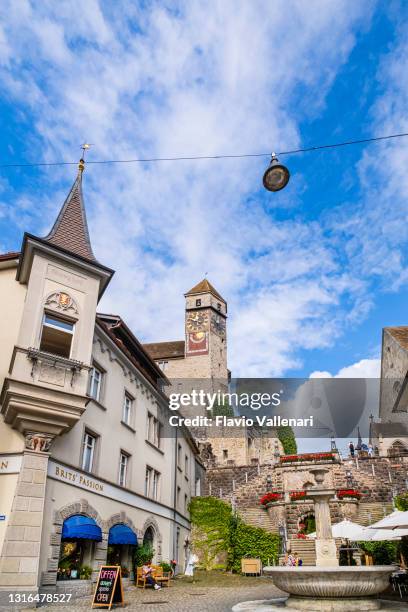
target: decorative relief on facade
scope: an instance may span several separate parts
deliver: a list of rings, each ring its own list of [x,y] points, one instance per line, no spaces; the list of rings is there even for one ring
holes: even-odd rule
[[[58,367],[45,363],[41,363],[39,375],[39,381],[54,384],[60,386],[64,386],[65,382],[66,370],[62,368]]]
[[[57,310],[71,314],[78,314],[78,309],[77,305],[75,301],[68,293],[61,291],[55,292],[48,296],[46,300],[45,305]]]
[[[44,453],[49,452],[53,438],[44,434],[38,433],[28,433],[25,437],[25,448],[39,453],[43,452]]]

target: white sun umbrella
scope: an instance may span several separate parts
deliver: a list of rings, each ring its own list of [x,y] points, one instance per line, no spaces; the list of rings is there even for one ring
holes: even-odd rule
[[[356,541],[363,540],[364,531],[364,527],[346,519],[338,523],[332,525],[332,537],[336,538],[347,539],[352,541]],[[316,533],[312,533],[314,534],[309,534],[309,537],[316,538]]]
[[[399,511],[397,510],[392,513],[369,527],[370,529],[403,530],[408,530],[408,511]],[[408,536],[408,534],[403,534]]]
[[[381,529],[374,529],[366,526],[363,530],[361,541],[379,541],[400,540],[403,535],[408,535],[408,530],[403,530],[395,529],[397,530]]]

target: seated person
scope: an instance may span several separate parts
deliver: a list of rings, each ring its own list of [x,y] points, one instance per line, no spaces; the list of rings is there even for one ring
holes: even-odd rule
[[[153,570],[151,566],[151,560],[148,560],[142,567],[142,574],[148,584],[154,587],[155,591],[161,589],[161,587],[152,576]]]

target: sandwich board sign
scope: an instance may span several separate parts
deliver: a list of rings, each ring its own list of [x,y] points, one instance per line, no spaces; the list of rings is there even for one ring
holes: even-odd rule
[[[101,565],[92,603],[92,608],[97,607],[111,608],[113,604],[123,605],[124,603],[122,579],[120,566],[102,566]]]

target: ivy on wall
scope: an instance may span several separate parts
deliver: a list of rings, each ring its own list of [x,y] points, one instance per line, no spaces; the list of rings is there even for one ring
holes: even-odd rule
[[[279,536],[268,532],[263,529],[245,524],[239,521],[233,536],[233,545],[230,558],[230,569],[238,573],[241,569],[241,559],[246,556],[250,557],[261,558],[262,565],[273,564],[277,564],[279,552]]]
[[[196,497],[191,500],[190,507],[191,519],[193,526],[192,536],[194,549],[200,558],[200,564],[207,570],[216,568],[236,571],[240,571],[241,565],[241,558],[245,556],[261,558],[263,564],[277,562],[279,551],[279,536],[268,532],[261,528],[254,527],[246,524],[232,511],[231,505],[216,498],[210,497]]]
[[[234,416],[234,412],[232,407],[231,406],[228,402],[229,401],[224,401],[219,403],[215,403],[213,407],[211,412],[213,417],[220,416],[232,417]]]
[[[297,453],[297,445],[293,430],[288,425],[284,427],[277,427],[278,438],[281,443],[283,447],[284,453],[288,455],[295,454]]]
[[[394,500],[395,506],[398,510],[404,511],[408,511],[408,491],[407,493],[397,496],[396,496]]]

